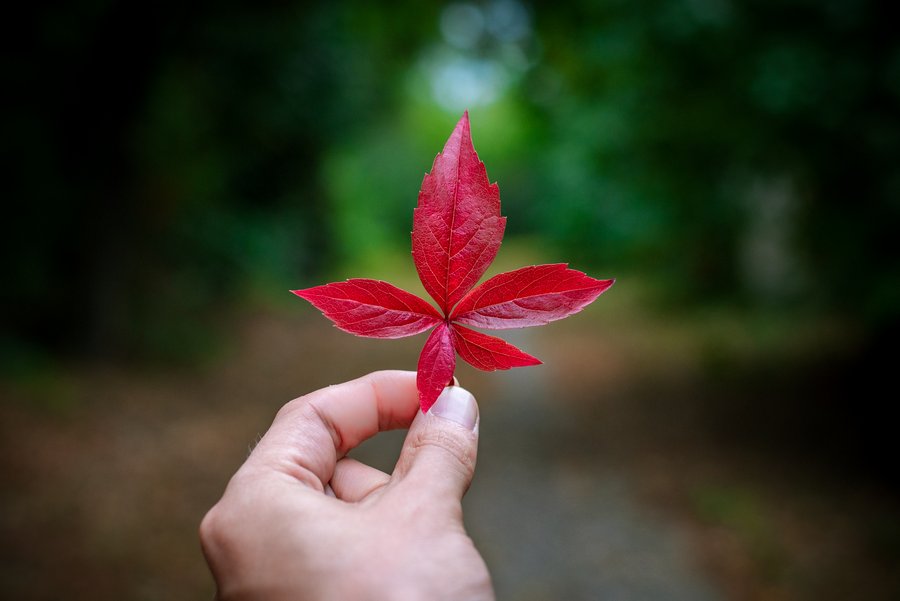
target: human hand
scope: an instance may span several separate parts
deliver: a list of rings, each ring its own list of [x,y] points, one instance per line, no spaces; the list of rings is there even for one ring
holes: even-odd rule
[[[427,415],[419,412],[414,372],[383,371],[308,394],[286,404],[242,467],[234,474],[221,500],[208,512],[199,529],[203,550],[217,584],[219,600],[423,600],[494,600],[488,568],[463,528],[461,502],[474,474],[478,435],[478,409],[472,394],[457,386],[447,388]],[[393,474],[389,475],[346,456],[349,451],[379,431],[410,427]]]

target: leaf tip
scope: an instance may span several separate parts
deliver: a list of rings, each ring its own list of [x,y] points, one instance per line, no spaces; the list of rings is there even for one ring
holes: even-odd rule
[[[470,132],[470,126],[469,113],[467,108],[457,123],[455,130],[461,130],[465,132]],[[472,135],[469,133],[469,138]]]

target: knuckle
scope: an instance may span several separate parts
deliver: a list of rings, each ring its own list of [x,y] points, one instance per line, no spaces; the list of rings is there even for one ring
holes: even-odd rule
[[[201,544],[206,552],[209,553],[228,545],[224,539],[228,529],[223,527],[223,510],[220,504],[216,504],[206,513],[201,522],[199,528],[199,535]]]
[[[425,429],[417,433],[412,442],[412,449],[414,456],[423,452],[435,451],[451,459],[453,464],[466,476],[471,477],[475,470],[476,456],[474,445],[468,440],[463,440],[460,436],[451,434],[442,430]]]
[[[227,489],[225,495],[214,505],[210,508],[202,519],[199,528],[199,537],[203,551],[209,557],[223,558],[230,555],[233,549],[240,545],[238,540],[242,530],[239,526],[243,520],[240,514],[240,502],[236,502],[233,495]],[[240,472],[233,477],[228,487],[233,488],[235,482],[240,480]]]
[[[276,413],[276,419],[292,415],[299,411],[303,411],[308,404],[308,395],[304,395],[293,399],[284,404]]]

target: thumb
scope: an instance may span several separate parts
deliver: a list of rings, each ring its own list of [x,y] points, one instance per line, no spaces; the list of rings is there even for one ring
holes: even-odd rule
[[[409,429],[393,477],[406,484],[414,485],[415,489],[426,495],[461,500],[473,479],[477,453],[479,414],[477,404],[472,394],[460,386],[447,386],[427,413],[419,412]]]

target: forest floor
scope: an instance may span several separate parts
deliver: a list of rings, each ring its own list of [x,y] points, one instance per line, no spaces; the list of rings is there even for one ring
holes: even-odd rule
[[[581,315],[550,327],[511,333],[506,338],[545,360],[545,366],[488,375],[461,366],[457,376],[479,398],[482,418],[478,472],[465,504],[467,526],[490,567],[501,599],[772,600],[889,599],[900,594],[900,503],[885,486],[834,463],[804,439],[784,444],[796,422],[783,409],[799,389],[780,382],[759,390],[730,375],[727,366],[755,353],[743,326],[723,317],[700,334],[686,325],[635,315],[624,319]],[[28,381],[0,382],[0,587],[5,598],[23,600],[188,600],[212,598],[213,590],[197,541],[197,525],[282,403],[306,392],[375,370],[414,367],[422,338],[398,341],[360,340],[339,332],[310,311],[267,310],[237,320],[232,342],[203,367],[155,368],[105,364],[70,364]],[[354,452],[361,458],[390,471],[403,432],[380,435]],[[800,355],[830,339],[819,326],[807,341],[793,342]]]

